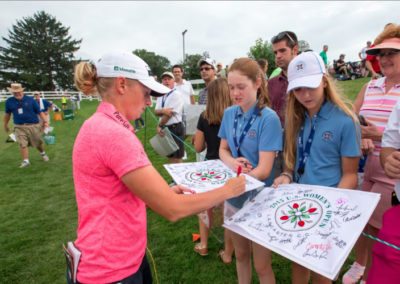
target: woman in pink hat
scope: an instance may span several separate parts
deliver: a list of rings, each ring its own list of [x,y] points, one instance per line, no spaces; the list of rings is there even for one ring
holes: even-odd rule
[[[243,176],[229,180],[225,185],[218,189],[201,194],[187,195],[179,194],[189,190],[177,186],[170,188],[150,162],[130,122],[138,118],[151,103],[151,96],[162,96],[171,90],[157,82],[149,75],[149,68],[143,60],[129,52],[113,52],[104,55],[97,63],[80,62],[75,69],[75,83],[78,89],[86,94],[98,93],[102,99],[96,111],[82,126],[75,140],[73,151],[73,173],[78,211],[78,221],[77,238],[73,245],[82,253],[77,272],[77,283],[151,283],[151,275],[145,254],[147,239],[146,205],[159,214],[172,221],[203,211],[244,192],[245,180]]]
[[[382,218],[385,211],[391,208],[391,198],[394,187],[395,181],[387,177],[379,161],[379,155],[381,151],[381,147],[382,135],[387,125],[389,117],[395,105],[400,99],[400,25],[388,24],[383,31],[374,41],[374,46],[366,51],[367,54],[376,55],[380,65],[384,77],[372,80],[363,87],[354,103],[355,112],[364,117],[366,121],[367,126],[361,126],[362,132],[362,148],[364,152],[368,154],[364,172],[364,180],[362,184],[362,190],[381,194],[381,199],[371,218],[366,228],[366,232],[373,236],[377,236],[379,231],[382,227]],[[356,259],[349,271],[344,274],[343,279],[343,283],[348,284],[357,283],[359,279],[363,276],[363,281],[367,280],[368,272],[368,267],[371,260],[371,249],[374,241],[361,235],[355,247]]]

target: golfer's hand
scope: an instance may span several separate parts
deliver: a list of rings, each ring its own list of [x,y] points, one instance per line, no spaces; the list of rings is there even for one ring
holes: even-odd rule
[[[234,197],[242,194],[245,190],[245,186],[246,182],[245,177],[244,175],[241,176],[229,179],[225,184],[224,187],[225,187],[230,191],[231,195],[231,197]]]

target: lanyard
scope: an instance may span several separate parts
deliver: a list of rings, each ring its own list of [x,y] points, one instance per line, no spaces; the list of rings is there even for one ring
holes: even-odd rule
[[[247,123],[242,132],[239,138],[239,141],[237,141],[237,136],[238,116],[239,118],[238,110],[236,111],[233,128],[233,139],[235,147],[237,151],[239,157],[241,156],[240,149],[241,143],[242,145],[243,140],[247,133],[250,128],[256,119],[258,115],[259,111],[258,107],[256,106],[253,111],[252,115],[250,119]]]
[[[310,133],[304,148],[304,143],[303,139],[304,133],[304,124],[301,128],[298,139],[299,159],[299,165],[297,171],[296,178],[295,178],[297,183],[298,182],[300,178],[304,173],[305,167],[305,165],[310,155],[310,151],[311,147],[314,137],[316,129],[317,124],[317,120],[319,112],[317,114],[313,116],[314,120]]]
[[[162,97],[162,102],[161,105],[163,109],[165,105],[165,103],[168,97],[175,89],[172,90],[168,93]]]

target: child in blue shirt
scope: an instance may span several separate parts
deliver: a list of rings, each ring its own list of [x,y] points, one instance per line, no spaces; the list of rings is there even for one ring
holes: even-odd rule
[[[361,138],[359,125],[353,112],[346,105],[340,97],[330,79],[326,74],[325,66],[319,55],[314,52],[304,52],[291,61],[288,68],[288,97],[286,109],[284,160],[285,164],[285,171],[274,182],[275,187],[281,184],[289,183],[293,181],[302,184],[307,184],[352,189],[357,189],[357,174],[359,159],[361,154],[360,145]],[[308,283],[310,276],[310,270],[296,263],[292,263],[292,283]],[[329,279],[312,272],[313,283],[332,283]]]
[[[239,58],[231,65],[228,75],[228,82],[230,93],[234,106],[228,108],[224,113],[219,133],[221,139],[219,153],[221,160],[233,170],[237,172],[240,166],[243,172],[265,182],[267,186],[271,185],[273,180],[271,173],[276,153],[282,150],[282,131],[280,121],[277,115],[269,106],[269,101],[264,74],[255,60],[247,58]],[[275,279],[271,264],[271,251],[235,233],[231,232],[235,252],[238,283],[251,283],[252,270],[251,265],[251,254],[253,253],[254,264],[260,283],[275,283]],[[243,194],[238,197],[230,199],[224,204],[224,217],[228,218],[240,209],[246,202],[257,194],[257,189]]]

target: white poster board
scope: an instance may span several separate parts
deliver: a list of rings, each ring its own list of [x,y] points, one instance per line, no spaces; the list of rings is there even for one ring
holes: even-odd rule
[[[354,190],[349,190],[307,185],[292,184],[279,186],[278,189],[264,188],[258,195],[224,223],[225,227],[321,275],[334,280],[373,212],[380,198],[379,194]]]
[[[193,190],[198,193],[205,192],[220,187],[225,184],[228,179],[236,176],[236,173],[229,168],[220,160],[208,160],[208,161],[189,163],[164,164],[164,166],[173,179],[175,183],[183,185]],[[246,174],[246,191],[248,191],[264,187],[264,183]]]
[[[196,131],[197,127],[198,120],[201,113],[205,110],[206,106],[207,105],[197,105],[188,104],[184,105],[184,111],[186,118],[186,135],[194,135]]]

